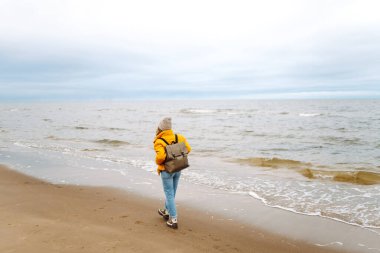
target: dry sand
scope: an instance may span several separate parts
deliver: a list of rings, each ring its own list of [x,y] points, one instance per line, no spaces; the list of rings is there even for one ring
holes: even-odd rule
[[[335,251],[284,238],[230,221],[208,216],[198,211],[183,207],[179,208],[180,218],[178,231],[166,227],[164,220],[158,215],[156,210],[161,204],[156,200],[148,198],[143,198],[121,190],[114,189],[63,185],[55,185],[15,172],[0,165],[0,252],[4,253],[11,252],[35,253],[52,252],[87,252],[91,253],[102,252],[277,252],[281,253],[292,252],[335,252]]]

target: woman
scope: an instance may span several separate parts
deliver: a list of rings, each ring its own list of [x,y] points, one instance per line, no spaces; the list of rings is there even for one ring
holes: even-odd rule
[[[181,173],[179,170],[179,172],[169,173],[165,171],[164,165],[166,157],[165,148],[166,144],[165,141],[170,144],[175,141],[176,137],[172,129],[171,117],[166,117],[161,120],[159,124],[156,132],[156,136],[154,142],[154,147],[156,154],[156,163],[158,166],[157,170],[159,175],[161,176],[164,191],[166,199],[164,209],[158,209],[158,213],[167,221],[167,226],[176,229],[178,228],[177,213],[175,202],[176,191]],[[191,150],[191,148],[184,136],[177,134],[178,142],[184,142],[189,153]]]

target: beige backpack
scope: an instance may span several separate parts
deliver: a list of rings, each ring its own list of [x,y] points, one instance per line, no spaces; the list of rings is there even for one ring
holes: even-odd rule
[[[168,173],[172,173],[180,171],[188,167],[189,167],[188,158],[187,159],[188,151],[184,142],[179,142],[178,144],[178,137],[176,133],[175,135],[175,141],[170,144],[163,138],[158,138],[160,139],[166,143],[165,149],[166,153],[166,157],[164,165],[165,169]]]

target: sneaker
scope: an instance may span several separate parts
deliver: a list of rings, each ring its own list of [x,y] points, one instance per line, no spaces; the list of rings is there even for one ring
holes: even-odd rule
[[[160,214],[165,220],[169,220],[169,214],[167,210],[165,209],[158,209],[159,216]]]
[[[177,220],[176,218],[171,218],[173,219],[168,220],[166,224],[167,224],[167,226],[174,229],[178,229],[178,225]]]

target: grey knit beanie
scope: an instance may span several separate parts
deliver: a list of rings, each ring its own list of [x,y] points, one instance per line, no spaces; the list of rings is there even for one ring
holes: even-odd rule
[[[164,118],[160,121],[160,122],[158,126],[159,129],[163,131],[164,130],[170,130],[172,127],[171,119],[170,117],[166,117]]]

